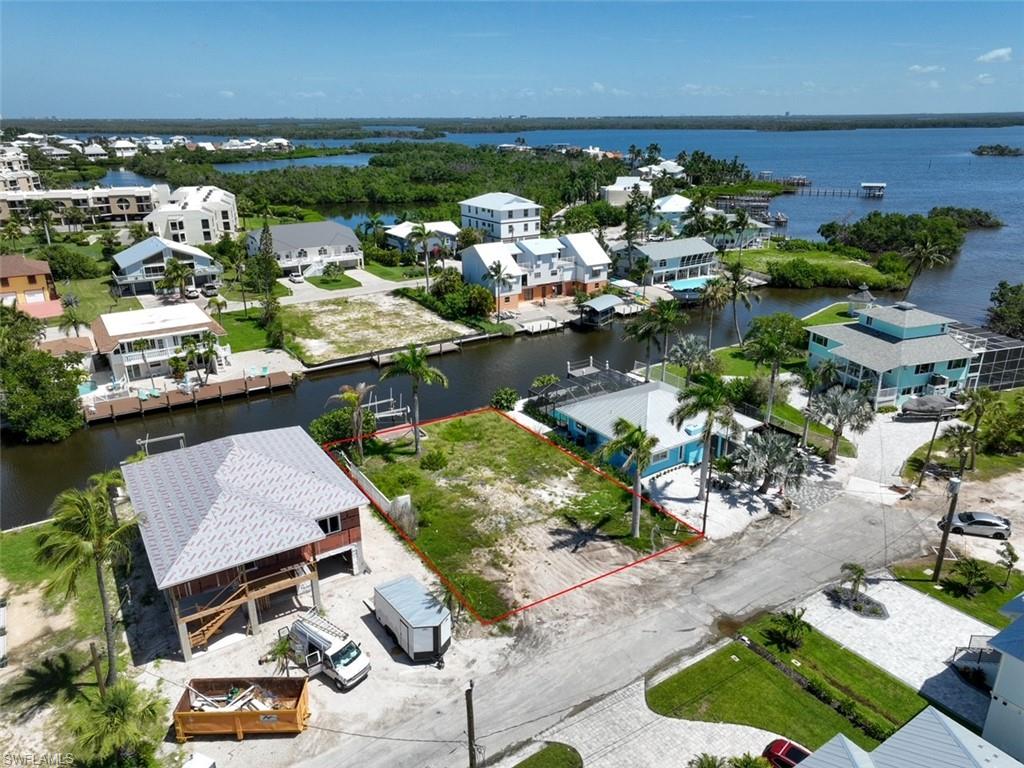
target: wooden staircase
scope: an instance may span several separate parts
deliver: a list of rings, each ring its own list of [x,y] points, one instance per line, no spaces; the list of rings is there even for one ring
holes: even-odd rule
[[[202,622],[199,628],[189,633],[190,644],[193,649],[206,647],[209,641],[223,626],[244,604],[243,598],[246,592],[246,586],[240,586],[234,582],[226,587],[208,603],[196,612],[201,613],[222,603],[226,606],[222,610],[207,614],[200,619],[195,619]],[[223,596],[234,586],[234,590],[227,597]]]

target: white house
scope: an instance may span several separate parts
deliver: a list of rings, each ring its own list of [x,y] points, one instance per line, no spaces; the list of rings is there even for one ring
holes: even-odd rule
[[[644,284],[671,284],[678,281],[684,281],[711,276],[717,266],[716,248],[702,238],[694,237],[647,243],[634,246],[631,253],[625,243],[617,248],[618,258],[616,263],[618,273],[625,277],[629,276],[635,265],[646,259],[647,270],[643,280]],[[670,285],[673,290],[684,288],[681,284],[676,286]]]
[[[154,376],[164,376],[170,374],[169,359],[174,357],[190,337],[198,339],[208,331],[218,338],[210,362],[214,371],[230,356],[230,347],[221,343],[227,332],[223,328],[194,303],[185,302],[163,307],[105,314],[96,319],[91,326],[98,354],[104,356],[116,381],[138,381]]]
[[[635,187],[639,188],[641,194],[649,198],[653,195],[651,183],[638,176],[621,176],[616,178],[614,183],[601,187],[601,199],[612,205],[618,207],[624,207]]]
[[[1024,592],[1000,608],[1003,614],[1014,619],[1013,623],[988,641],[989,647],[997,650],[1000,654],[998,670],[992,687],[990,704],[984,726],[983,735],[987,741],[1006,752],[1018,760],[1024,762]]]
[[[290,141],[284,138],[276,137],[263,142],[263,146],[267,151],[282,152],[286,152],[292,150],[292,145]]]
[[[235,195],[215,186],[189,186],[176,189],[168,200],[146,216],[144,222],[149,232],[172,241],[196,245],[215,242],[225,235],[233,236],[238,230],[238,218]]]
[[[564,247],[563,256],[574,262],[574,288],[592,294],[604,288],[608,281],[611,259],[594,236],[590,232],[565,235],[558,238]]]
[[[483,230],[485,242],[513,242],[524,239],[540,237],[541,224],[540,220],[542,207],[537,203],[516,195],[500,192],[480,195],[460,202],[461,220],[462,226]]]
[[[135,156],[138,150],[136,144],[131,141],[124,139],[119,139],[114,141],[110,144],[110,148],[113,152],[115,157],[120,158],[130,158]]]
[[[189,285],[198,286],[217,281],[223,269],[210,255],[198,248],[182,243],[178,243],[154,236],[137,243],[113,256],[116,267],[112,277],[121,295],[131,295],[155,293],[160,291],[158,284],[164,277],[167,263],[172,257],[194,271]]]
[[[684,167],[673,160],[668,160],[661,158],[658,163],[651,164],[643,166],[637,169],[643,179],[651,180],[664,176],[668,176],[679,180],[685,176]]]
[[[109,156],[107,150],[103,147],[96,143],[90,143],[83,148],[83,153],[89,160],[94,161],[100,159],[105,159]]]
[[[460,229],[457,225],[450,221],[436,221],[423,224],[431,235],[428,241],[428,251],[433,252],[446,249],[453,252],[457,249],[457,240]],[[386,242],[389,247],[396,248],[404,252],[412,246],[410,235],[417,226],[416,222],[405,221],[395,225],[385,230]],[[416,244],[417,250],[422,250],[422,244]]]
[[[329,221],[289,224],[269,227],[275,254],[284,274],[320,275],[327,264],[335,263],[347,268],[361,268],[363,264],[363,255],[360,242],[350,227]],[[247,235],[246,246],[250,256],[258,252],[261,232],[255,231]]]

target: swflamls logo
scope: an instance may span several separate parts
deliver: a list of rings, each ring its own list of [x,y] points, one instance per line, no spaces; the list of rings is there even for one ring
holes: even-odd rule
[[[42,753],[25,752],[21,753],[2,753],[2,765],[14,767],[19,766],[30,766],[34,768],[44,766],[71,766],[75,760],[71,753]]]

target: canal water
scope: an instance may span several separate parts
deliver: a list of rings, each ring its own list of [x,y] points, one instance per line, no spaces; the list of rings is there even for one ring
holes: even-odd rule
[[[699,148],[719,156],[737,155],[753,169],[809,176],[817,187],[853,187],[864,181],[885,181],[889,186],[884,200],[873,202],[852,198],[786,196],[772,206],[790,215],[790,235],[811,237],[823,221],[858,218],[873,209],[924,212],[937,205],[977,207],[992,211],[1007,224],[999,230],[970,233],[961,254],[947,267],[925,273],[915,284],[908,297],[924,308],[970,322],[982,322],[990,291],[999,280],[1024,281],[1024,160],[1017,158],[975,158],[968,149],[983,143],[1024,144],[1024,128],[1002,129],[938,129],[763,133],[740,131],[621,131],[531,132],[522,135],[532,144],[564,142],[615,149],[657,142],[668,157],[683,149]],[[82,484],[89,474],[112,467],[135,450],[138,437],[184,432],[190,445],[232,433],[307,423],[322,412],[326,398],[345,383],[376,382],[380,372],[372,366],[311,377],[290,392],[139,419],[94,426],[57,445],[19,445],[4,437],[0,459],[0,523],[4,529],[44,518],[53,496],[63,488]],[[434,360],[451,379],[450,389],[428,388],[422,393],[422,415],[426,419],[485,404],[496,387],[513,385],[523,393],[537,374],[564,372],[566,361],[590,357],[620,368],[642,357],[642,351],[622,338],[621,326],[590,333],[563,332],[545,336],[493,340]],[[753,309],[755,316],[783,310],[801,316],[844,296],[848,291],[794,291],[767,289]],[[461,134],[449,138],[467,144],[512,142],[517,135]],[[347,206],[327,213],[353,227],[366,216],[364,207]],[[714,344],[733,344],[729,310],[715,325]],[[409,400],[406,381],[388,381],[383,388]],[[688,330],[706,333],[704,322],[695,318]],[[741,309],[741,324],[750,318]],[[141,183],[129,178],[117,183]]]

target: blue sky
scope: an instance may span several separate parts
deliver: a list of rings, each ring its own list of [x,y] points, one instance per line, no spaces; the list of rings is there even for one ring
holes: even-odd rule
[[[978,112],[1024,110],[1024,3],[588,3],[224,3],[51,3],[0,1],[0,113],[5,117],[300,117],[688,115],[807,113]]]

